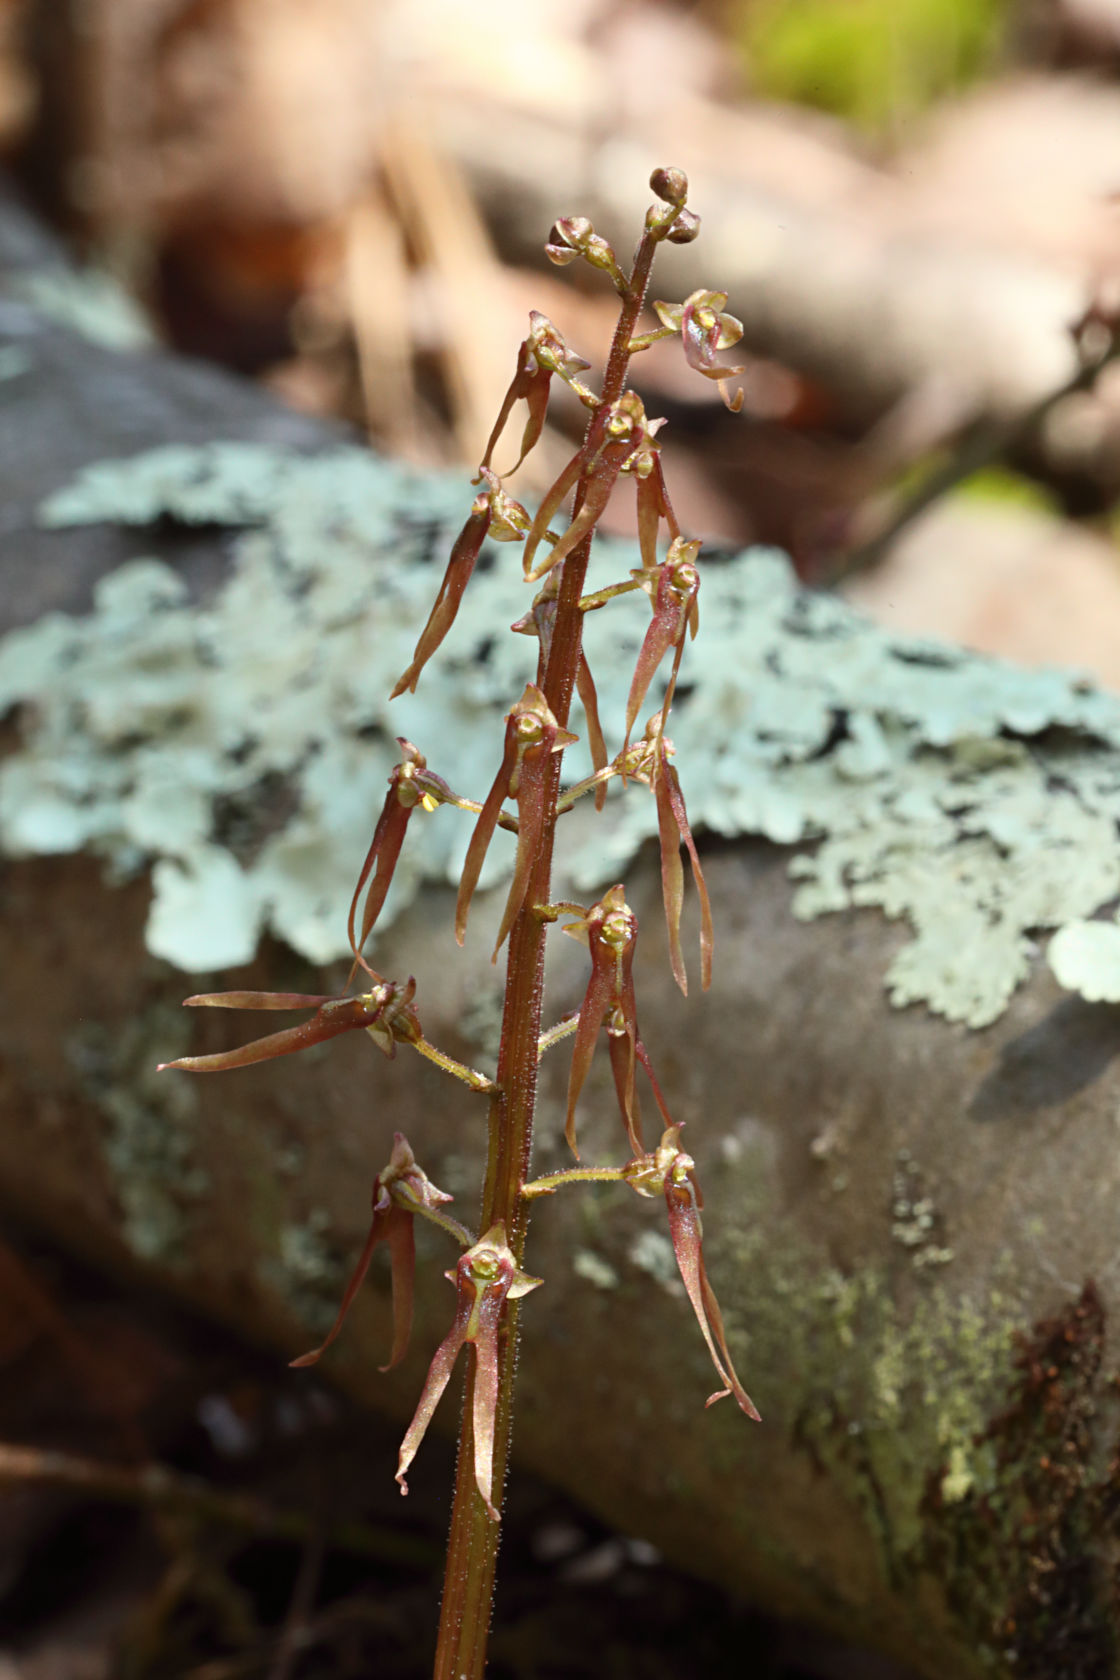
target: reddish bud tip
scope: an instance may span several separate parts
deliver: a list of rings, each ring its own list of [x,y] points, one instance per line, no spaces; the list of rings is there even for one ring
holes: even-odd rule
[[[672,204],[683,205],[687,197],[688,189],[688,179],[684,171],[675,167],[657,168],[652,174],[649,181],[650,188],[661,201]]]
[[[682,209],[666,236],[668,242],[680,245],[691,243],[698,237],[701,225],[700,217],[690,210]]]

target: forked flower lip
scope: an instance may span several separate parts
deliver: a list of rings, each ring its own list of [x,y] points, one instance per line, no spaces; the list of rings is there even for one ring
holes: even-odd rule
[[[473,1464],[476,1486],[492,1522],[500,1518],[493,1500],[493,1461],[499,1381],[499,1334],[508,1300],[517,1300],[540,1285],[541,1280],[521,1271],[507,1242],[505,1224],[498,1222],[461,1256],[455,1269],[446,1274],[457,1290],[454,1323],[433,1358],[414,1416],[401,1445],[396,1476],[403,1494],[408,1492],[406,1475],[449,1380],[460,1349],[469,1342],[476,1349],[472,1412]]]

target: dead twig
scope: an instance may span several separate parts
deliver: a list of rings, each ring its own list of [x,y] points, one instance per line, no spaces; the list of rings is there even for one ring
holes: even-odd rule
[[[279,1509],[250,1494],[222,1492],[204,1481],[153,1462],[137,1467],[110,1464],[63,1452],[0,1442],[0,1482],[31,1482],[65,1488],[100,1500],[163,1509],[222,1526],[304,1543],[314,1535],[314,1522],[301,1512]],[[346,1521],[331,1526],[325,1533],[325,1547],[388,1562],[428,1567],[438,1559],[438,1551],[426,1542],[396,1530],[383,1530],[362,1522]]]

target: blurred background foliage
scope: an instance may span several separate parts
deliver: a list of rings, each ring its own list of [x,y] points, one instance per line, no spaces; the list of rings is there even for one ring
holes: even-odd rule
[[[997,67],[1011,19],[1012,0],[739,0],[729,14],[730,27],[745,61],[748,85],[756,96],[814,107],[847,120],[875,136],[890,135],[942,97],[965,88]]]

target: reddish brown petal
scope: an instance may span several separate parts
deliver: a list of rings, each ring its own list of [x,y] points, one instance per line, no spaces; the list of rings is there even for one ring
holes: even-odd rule
[[[460,1295],[452,1328],[432,1359],[417,1408],[400,1447],[396,1477],[403,1494],[407,1494],[406,1473],[421,1443],[431,1419],[450,1378],[457,1356],[466,1339],[473,1299],[469,1296]]]
[[[184,1007],[211,1007],[252,1010],[282,1010],[308,1008],[315,1008],[330,1000],[329,995],[236,991],[222,993],[193,995],[184,1000]]]
[[[732,1393],[741,1410],[755,1421],[761,1421],[760,1415],[735,1372],[727,1346],[721,1315],[707,1276],[703,1261],[700,1217],[693,1185],[675,1185],[667,1179],[665,1186],[671,1237],[682,1279],[714,1364],[725,1387],[708,1398],[708,1405]]]
[[[304,1368],[315,1364],[338,1336],[351,1305],[365,1278],[374,1249],[385,1237],[386,1209],[379,1209],[375,1212],[365,1244],[345,1289],[341,1306],[333,1326],[318,1348],[289,1362],[292,1368]]]
[[[438,648],[454,622],[464,592],[470,580],[491,520],[490,497],[486,492],[476,497],[469,516],[453,546],[437,598],[425,627],[417,643],[412,661],[393,689],[390,698],[395,698],[407,690],[414,691],[424,666]]]
[[[486,854],[494,833],[503,804],[509,793],[509,784],[518,760],[518,745],[512,716],[507,722],[505,745],[502,763],[480,812],[466,853],[457,899],[455,921],[455,938],[463,946],[470,906]]]
[[[523,560],[524,574],[528,578],[544,574],[552,563],[542,566],[539,574],[533,571],[532,564],[537,548],[545,536],[551,520],[559,509],[565,498],[578,481],[583,464],[582,453],[578,453],[568,463],[543,498],[526,539]]]
[[[661,775],[663,776],[676,825],[689,854],[695,884],[700,902],[701,918],[700,938],[702,989],[707,990],[711,984],[714,943],[714,931],[711,905],[698,854],[688,820],[683,795],[675,768],[662,757]]]
[[[594,967],[579,1013],[579,1021],[574,1040],[568,1087],[565,1137],[575,1157],[579,1158],[575,1129],[575,1113],[577,1102],[591,1064],[602,1021],[612,1003],[612,985],[610,973]]]
[[[640,1110],[635,1085],[636,1054],[634,1041],[628,1033],[608,1033],[608,1047],[616,1093],[632,1153],[636,1157],[644,1152],[641,1130]]]
[[[362,866],[350,906],[347,928],[348,938],[355,959],[350,978],[352,982],[358,963],[369,971],[361,952],[383,906],[404,841],[408,823],[416,804],[404,804],[399,797],[400,780],[399,768],[390,779],[390,786],[375,828],[374,835]],[[354,933],[358,902],[372,870],[374,873],[364,905],[360,937]]]
[[[499,1359],[498,1336],[507,1290],[496,1285],[483,1291],[478,1307],[474,1337],[476,1364],[473,1393],[472,1424],[475,1483],[492,1520],[497,1522],[500,1517],[492,1496],[494,1442],[499,1383]]]
[[[367,1026],[376,1021],[380,1009],[359,997],[327,1000],[310,1020],[229,1051],[200,1056],[179,1058],[166,1064],[159,1064],[157,1071],[173,1068],[198,1073],[227,1071],[296,1052],[349,1031]]]
[[[598,772],[606,768],[610,761],[600,719],[596,687],[585,655],[581,650],[576,681],[577,690],[584,712],[587,725],[588,744],[594,770]],[[595,802],[597,811],[602,809],[607,795],[607,785],[605,781],[596,789]]]
[[[684,874],[680,856],[681,834],[669,795],[666,777],[663,767],[654,771],[653,782],[658,823],[663,900],[668,935],[671,966],[674,977],[683,994],[687,996],[687,976],[682,951],[680,933],[684,888]]]

